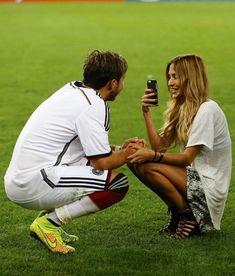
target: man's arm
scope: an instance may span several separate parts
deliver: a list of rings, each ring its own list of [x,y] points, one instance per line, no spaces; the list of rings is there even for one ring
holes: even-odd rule
[[[135,151],[136,150],[131,147],[135,144],[137,144],[141,147],[145,147],[146,143],[144,139],[139,139],[138,137],[135,137],[125,140],[122,146],[119,146],[111,145],[112,153],[109,155],[89,158],[90,162],[90,165],[97,169],[103,170],[108,169],[114,169],[119,167],[125,164],[127,161],[128,156],[129,156],[135,152]]]
[[[112,152],[109,156],[99,157],[93,157],[89,159],[90,161],[90,165],[96,169],[103,170],[107,170],[107,169],[111,170],[119,167],[125,164],[127,160],[127,157],[133,153],[134,153],[135,150],[128,148],[125,149],[116,151],[112,151]]]

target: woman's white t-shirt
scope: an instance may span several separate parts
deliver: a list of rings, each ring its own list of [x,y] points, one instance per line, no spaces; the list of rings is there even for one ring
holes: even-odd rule
[[[219,230],[222,216],[223,216],[224,208],[227,197],[231,176],[232,158],[231,145],[231,141],[228,126],[225,115],[217,103],[211,100],[209,100],[201,105],[194,119],[186,147],[199,145],[203,145],[201,152],[196,157],[191,166],[199,173],[205,193],[208,206],[214,227]]]

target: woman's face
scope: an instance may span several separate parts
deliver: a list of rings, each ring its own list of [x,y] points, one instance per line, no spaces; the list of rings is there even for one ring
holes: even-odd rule
[[[171,96],[171,97],[176,99],[177,98],[181,95],[181,90],[180,92],[181,86],[181,82],[178,75],[176,73],[174,68],[174,64],[171,64],[169,68],[168,75],[168,85]]]

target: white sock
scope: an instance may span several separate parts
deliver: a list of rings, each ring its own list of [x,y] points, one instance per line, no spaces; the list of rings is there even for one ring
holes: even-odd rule
[[[54,219],[56,214],[57,219],[60,221],[60,224],[65,224],[75,218],[99,211],[100,209],[90,198],[89,196],[86,196],[76,201],[64,206],[55,209],[55,211],[49,214],[49,218],[56,222],[57,223],[59,223],[55,220]]]
[[[53,211],[49,213],[48,216],[49,220],[53,223],[54,222],[57,226],[61,226],[62,223],[61,222],[56,214],[56,213],[57,212]]]

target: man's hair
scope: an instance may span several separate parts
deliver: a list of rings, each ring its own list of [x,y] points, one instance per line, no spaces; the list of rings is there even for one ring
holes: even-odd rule
[[[117,53],[110,51],[103,51],[95,50],[89,54],[85,60],[83,68],[84,71],[83,76],[83,83],[95,89],[99,89],[105,86],[110,80],[115,79],[119,82],[120,78],[126,73],[128,66],[127,62],[122,56]]]

